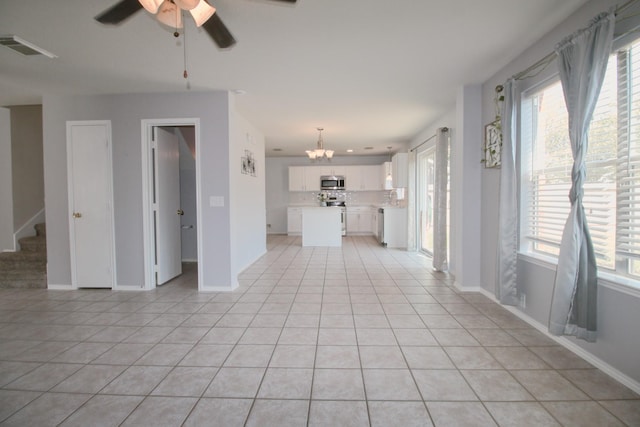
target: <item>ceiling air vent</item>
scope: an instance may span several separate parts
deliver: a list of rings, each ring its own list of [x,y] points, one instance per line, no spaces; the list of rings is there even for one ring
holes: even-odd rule
[[[0,36],[0,45],[4,46],[13,50],[23,55],[29,56],[38,55],[42,55],[46,56],[50,58],[56,58],[57,56],[33,44],[14,35],[7,35],[5,36]]]

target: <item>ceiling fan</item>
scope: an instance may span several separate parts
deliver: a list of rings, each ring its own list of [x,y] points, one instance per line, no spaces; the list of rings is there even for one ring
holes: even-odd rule
[[[189,11],[198,27],[202,26],[220,48],[227,48],[233,46],[236,41],[217,13],[215,8],[205,0],[122,0],[95,17],[99,23],[115,25],[120,23],[143,8],[155,15],[158,21],[173,28],[182,28],[182,10]],[[272,0],[289,3],[296,3],[297,0]]]

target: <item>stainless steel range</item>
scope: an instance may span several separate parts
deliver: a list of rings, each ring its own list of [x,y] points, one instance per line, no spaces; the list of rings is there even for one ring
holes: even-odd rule
[[[342,236],[346,236],[346,230],[347,232],[346,223],[346,205],[345,201],[341,200],[329,199],[326,203],[327,207],[339,207],[341,211],[341,234]]]

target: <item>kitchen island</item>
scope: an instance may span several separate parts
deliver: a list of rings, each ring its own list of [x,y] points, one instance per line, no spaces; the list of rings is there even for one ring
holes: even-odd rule
[[[339,207],[304,207],[302,210],[302,246],[321,246],[338,247],[342,246],[342,240],[341,211]]]

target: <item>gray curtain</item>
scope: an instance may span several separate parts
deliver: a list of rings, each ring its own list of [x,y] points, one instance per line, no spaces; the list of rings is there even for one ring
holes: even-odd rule
[[[559,70],[569,117],[569,136],[574,162],[571,175],[572,183],[569,195],[571,210],[564,229],[560,249],[549,322],[549,331],[555,335],[572,335],[591,342],[596,341],[597,283],[597,267],[592,243],[582,202],[583,194],[583,185],[586,173],[585,159],[588,148],[587,133],[603,80],[612,46],[615,18],[615,14],[610,12],[597,16],[586,29],[580,31],[564,40],[556,46]]]
[[[412,251],[417,250],[417,245],[416,210],[416,152],[409,149],[408,158],[408,184],[406,197],[408,213],[408,229],[409,231],[408,236],[407,249]]]
[[[447,197],[448,171],[449,149],[449,132],[447,127],[438,129],[436,134],[435,155],[434,199],[434,242],[433,265],[434,270],[439,271],[443,271],[447,270]]]
[[[495,294],[497,299],[504,305],[518,305],[517,284],[518,214],[515,145],[516,138],[515,134],[516,128],[514,121],[517,116],[515,112],[516,102],[517,80],[511,79],[504,84],[504,99],[501,112],[502,142],[499,203],[499,224],[498,237],[497,272]]]

